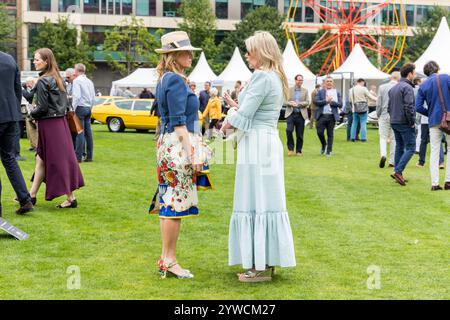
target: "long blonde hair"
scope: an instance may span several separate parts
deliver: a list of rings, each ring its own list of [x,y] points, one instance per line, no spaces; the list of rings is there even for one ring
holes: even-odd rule
[[[282,82],[283,90],[283,95],[285,99],[288,99],[289,93],[289,89],[288,80],[285,73],[282,65],[283,63],[283,59],[282,54],[275,39],[269,32],[263,31],[256,31],[253,36],[250,37],[245,40],[245,44],[248,52],[255,56],[255,58],[261,63],[260,69],[265,70],[271,70],[278,74]]]
[[[157,71],[159,79],[160,80],[164,73],[168,71],[174,72],[175,73],[179,75],[187,82],[187,78],[183,70],[176,61],[178,57],[183,51],[172,51],[174,52],[170,52],[162,54],[161,55],[160,61],[157,67]]]

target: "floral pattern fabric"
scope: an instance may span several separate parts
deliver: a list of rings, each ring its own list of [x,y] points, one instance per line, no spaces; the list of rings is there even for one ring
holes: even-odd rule
[[[163,217],[170,217],[179,218],[198,214],[197,206],[198,202],[196,178],[192,165],[189,160],[176,133],[166,133],[158,139],[157,148],[157,173],[159,186],[160,206],[159,215]],[[194,143],[202,137],[190,133],[189,135],[193,146],[198,145]]]

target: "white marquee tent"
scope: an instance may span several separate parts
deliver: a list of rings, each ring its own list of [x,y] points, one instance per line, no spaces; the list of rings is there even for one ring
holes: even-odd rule
[[[387,79],[389,75],[381,71],[372,64],[364,52],[359,43],[357,43],[350,54],[341,66],[332,73],[333,76],[340,73],[342,74],[344,79],[350,79],[350,73],[354,73],[353,74],[354,79],[362,78],[366,80],[382,80]]]
[[[197,88],[201,86],[199,85],[207,81],[214,81],[217,77],[210,67],[206,59],[204,52],[202,52],[196,66],[195,67],[189,76],[189,80],[194,82],[197,84]]]
[[[252,73],[248,68],[241,56],[238,48],[236,47],[233,54],[231,59],[226,67],[223,71],[217,78],[214,82],[213,85],[217,86],[221,86],[225,89],[233,88],[236,81],[239,80],[244,84],[249,80],[252,75]]]
[[[450,73],[450,60],[449,56],[450,48],[450,30],[446,18],[442,17],[440,24],[433,39],[428,47],[415,63],[417,72],[423,73],[423,68],[425,64],[431,60],[437,62],[440,67],[440,72],[445,73]]]
[[[290,86],[293,86],[295,81],[295,76],[300,73],[303,76],[304,80],[303,86],[307,88],[311,93],[314,88],[316,77],[303,63],[298,57],[291,40],[288,40],[288,42],[283,53],[283,68],[286,74]]]
[[[112,86],[111,90],[110,95],[117,95],[117,89],[130,87],[131,88],[155,88],[157,84],[158,77],[157,73],[156,68],[137,68],[134,72],[122,79],[112,82]]]
[[[290,83],[294,81],[294,77],[298,74],[302,74],[305,79],[315,79],[316,77],[302,62],[297,55],[291,40],[288,40],[287,44],[283,53],[283,67],[287,77],[288,77]]]

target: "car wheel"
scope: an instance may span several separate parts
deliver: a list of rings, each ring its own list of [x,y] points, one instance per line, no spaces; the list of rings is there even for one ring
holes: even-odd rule
[[[125,128],[123,121],[121,118],[113,117],[109,118],[108,117],[107,123],[109,131],[114,132],[123,132]]]

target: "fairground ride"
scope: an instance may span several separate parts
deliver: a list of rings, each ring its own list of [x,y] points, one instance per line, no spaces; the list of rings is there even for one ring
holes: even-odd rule
[[[355,44],[359,43],[363,48],[373,52],[377,55],[377,59],[382,71],[389,73],[401,59],[403,52],[408,29],[404,5],[398,1],[389,0],[376,3],[368,3],[364,0],[331,1],[305,0],[291,0],[284,26],[287,38],[291,39],[298,55],[302,60],[319,52],[326,52],[326,56],[321,67],[319,74],[321,75],[329,73],[338,68],[345,60],[352,50]],[[307,29],[322,33],[318,40],[306,51],[300,52],[296,35],[303,29]],[[304,10],[308,9],[320,18],[320,23],[304,23],[294,22],[300,2]]]

